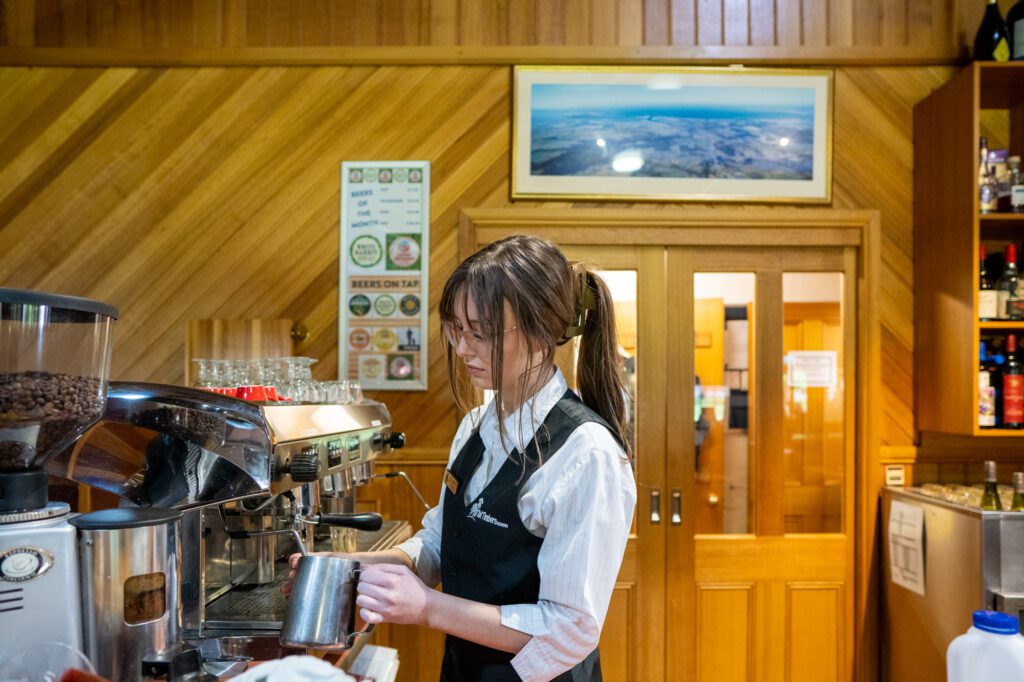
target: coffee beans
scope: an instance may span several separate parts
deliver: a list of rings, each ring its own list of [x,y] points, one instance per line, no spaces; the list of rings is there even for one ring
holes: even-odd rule
[[[100,378],[75,376],[37,371],[17,373],[0,373],[0,471],[21,470],[42,465],[41,456],[50,455],[53,448],[62,448],[103,415],[103,386]]]

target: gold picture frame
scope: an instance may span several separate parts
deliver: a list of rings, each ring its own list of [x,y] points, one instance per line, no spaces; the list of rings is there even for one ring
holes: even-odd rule
[[[512,199],[729,202],[824,204],[831,203],[833,72],[829,70],[723,67],[592,67],[518,66],[513,70]]]

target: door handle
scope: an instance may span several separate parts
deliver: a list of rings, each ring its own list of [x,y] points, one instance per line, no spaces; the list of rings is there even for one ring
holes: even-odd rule
[[[651,492],[650,505],[651,503],[650,520],[650,524],[660,524],[661,520],[660,510],[661,512],[660,489],[654,488]]]
[[[671,524],[675,526],[681,525],[681,498],[682,494],[680,489],[673,489],[671,497]]]

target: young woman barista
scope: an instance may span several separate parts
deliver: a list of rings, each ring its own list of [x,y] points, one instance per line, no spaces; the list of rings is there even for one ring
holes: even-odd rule
[[[461,407],[466,407],[458,388],[461,369],[477,388],[495,391],[495,399],[469,412],[455,435],[439,505],[425,514],[422,531],[393,550],[350,556],[367,565],[358,583],[360,614],[367,623],[391,622],[423,625],[447,632],[441,682],[525,680],[601,680],[597,644],[625,547],[637,495],[632,470],[623,442],[625,413],[611,298],[605,283],[584,268],[571,266],[555,245],[537,238],[516,236],[491,244],[460,264],[444,286],[439,315],[447,344],[449,379]],[[577,397],[553,362],[556,346],[581,334]],[[442,592],[430,588],[441,582]]]

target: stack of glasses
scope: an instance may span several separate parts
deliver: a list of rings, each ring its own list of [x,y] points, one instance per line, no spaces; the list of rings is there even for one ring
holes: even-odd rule
[[[256,359],[194,359],[197,369],[194,387],[246,400],[258,402],[290,402],[340,404],[358,403],[363,399],[361,387],[354,381],[335,381],[321,382],[313,379],[311,367],[317,360],[306,357],[277,357]]]

